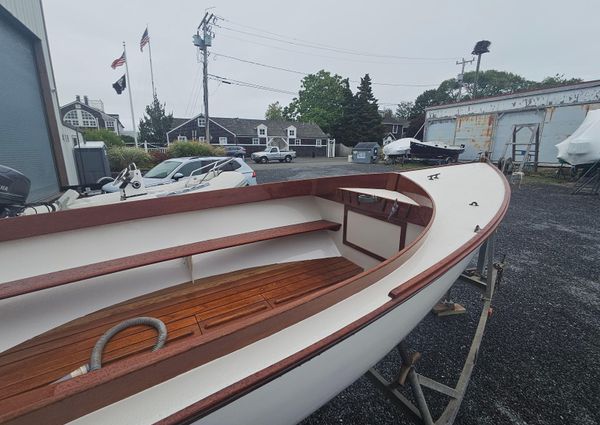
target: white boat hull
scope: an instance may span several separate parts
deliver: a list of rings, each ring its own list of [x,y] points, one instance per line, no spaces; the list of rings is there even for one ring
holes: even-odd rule
[[[402,304],[358,332],[296,368],[207,416],[192,423],[206,425],[237,425],[296,424],[330,400],[354,382],[388,353],[409,334],[430,310],[443,296],[466,267],[473,256],[473,252],[436,281]],[[181,390],[195,391],[194,387]]]

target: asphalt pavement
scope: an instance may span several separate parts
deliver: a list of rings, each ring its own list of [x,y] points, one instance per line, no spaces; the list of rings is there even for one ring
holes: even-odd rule
[[[469,387],[455,424],[520,424],[600,424],[600,197],[570,195],[570,186],[563,184],[543,184],[528,182],[527,177],[521,188],[513,190],[510,208],[497,233],[497,254],[507,254],[507,265],[503,282],[493,301],[494,312],[489,321]],[[429,314],[405,340],[408,346],[424,355],[417,365],[418,372],[451,386],[455,384],[476,327],[481,305],[479,294],[469,287],[457,284],[452,292],[453,299],[467,307],[467,314],[442,319]],[[404,411],[391,402],[366,378],[362,377],[304,421],[301,425],[334,424],[392,424],[415,423]],[[381,164],[348,164],[345,159],[327,159],[297,159],[291,164],[250,164],[256,170],[259,183],[328,176],[387,171],[397,169]],[[389,380],[393,378],[400,363],[399,356],[394,349],[376,366]],[[441,412],[447,399],[427,390],[425,394],[435,419]],[[409,397],[411,391],[400,390]]]

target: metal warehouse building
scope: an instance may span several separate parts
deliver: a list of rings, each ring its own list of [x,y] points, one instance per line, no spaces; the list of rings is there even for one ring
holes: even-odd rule
[[[497,160],[503,155],[507,141],[512,141],[514,130],[526,125],[530,127],[532,131],[517,131],[515,140],[519,143],[527,142],[533,130],[538,133],[538,163],[553,164],[558,163],[556,145],[570,135],[581,124],[589,110],[600,109],[600,80],[559,87],[529,91],[427,108],[426,113],[424,141],[438,141],[450,144],[465,145],[465,151],[461,158],[467,160],[476,159],[481,151],[492,152],[492,159]]]

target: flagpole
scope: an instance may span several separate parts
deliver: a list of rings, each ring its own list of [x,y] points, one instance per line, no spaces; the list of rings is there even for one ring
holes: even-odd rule
[[[123,40],[123,45],[125,58],[125,62],[127,79],[127,85],[129,97],[130,106],[132,122],[132,127],[134,134],[135,147],[138,148],[138,141],[135,121],[133,104],[131,90],[131,82],[129,74],[128,65],[128,60],[126,52],[126,44]]]
[[[154,83],[153,68],[151,50],[151,40],[149,36],[148,25],[147,26],[146,31],[148,31],[148,43],[149,59],[151,76],[151,80],[153,96],[156,96],[155,84]]]

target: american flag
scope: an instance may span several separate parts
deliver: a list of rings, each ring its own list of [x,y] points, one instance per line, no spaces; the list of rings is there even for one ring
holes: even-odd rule
[[[149,43],[149,41],[148,28],[146,28],[144,32],[140,41],[140,51],[143,52],[143,47]]]
[[[121,56],[113,61],[111,65],[112,68],[115,69],[120,66],[121,66],[126,63],[125,52],[123,52]]]

